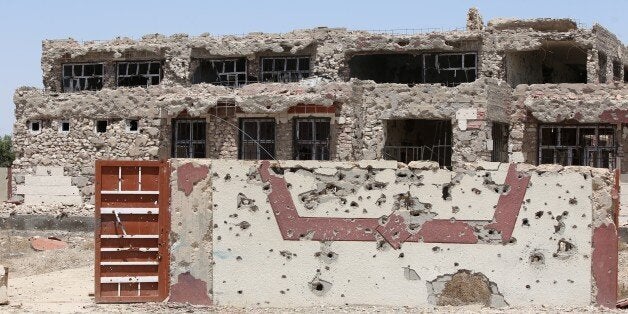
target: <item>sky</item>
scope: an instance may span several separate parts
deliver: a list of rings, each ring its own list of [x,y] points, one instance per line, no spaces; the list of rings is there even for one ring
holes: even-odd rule
[[[628,43],[628,20],[623,17],[628,11],[628,1],[624,0],[492,0],[463,1],[457,0],[417,1],[325,0],[297,1],[207,1],[117,0],[99,1],[77,0],[0,0],[0,99],[0,135],[12,133],[14,118],[13,92],[20,86],[42,87],[41,54],[41,41],[45,39],[73,38],[79,40],[102,40],[122,36],[138,38],[145,34],[158,33],[168,35],[179,33],[198,35],[202,33],[221,34],[242,34],[250,32],[286,32],[290,30],[322,26],[369,30],[438,28],[449,29],[465,27],[467,8],[474,6],[478,8],[485,22],[496,17],[534,18],[541,17],[570,17],[589,27],[595,23],[599,23],[617,35],[624,43]]]

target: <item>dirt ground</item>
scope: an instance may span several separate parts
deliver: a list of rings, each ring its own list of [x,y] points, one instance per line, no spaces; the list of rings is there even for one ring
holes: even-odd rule
[[[49,231],[28,231],[0,230],[0,264],[9,266],[9,305],[0,306],[0,312],[13,313],[33,312],[42,313],[126,313],[130,312],[147,313],[179,313],[202,312],[247,313],[371,313],[375,312],[386,313],[467,313],[471,312],[494,313],[532,313],[601,312],[595,307],[576,308],[554,308],[538,307],[495,309],[483,308],[479,305],[456,307],[445,306],[430,308],[386,307],[374,306],[316,307],[292,309],[262,308],[202,307],[181,304],[163,303],[141,304],[120,304],[98,305],[94,303],[93,294],[94,289],[93,274],[94,241],[92,233]],[[47,237],[54,236],[69,243],[68,248],[52,251],[35,252],[30,246],[29,239],[35,236]],[[623,298],[628,298],[628,245],[622,243],[619,257],[620,265],[619,287]],[[610,312],[621,312],[617,310]]]

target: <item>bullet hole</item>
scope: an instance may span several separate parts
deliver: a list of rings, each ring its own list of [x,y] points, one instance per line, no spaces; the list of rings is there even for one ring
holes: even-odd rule
[[[540,218],[543,216],[544,212],[542,211],[537,211],[535,214],[535,218],[539,219]]]
[[[473,187],[471,191],[477,195],[480,195],[482,193],[479,189],[475,188],[474,189]]]
[[[237,261],[241,261],[242,259],[242,257],[241,256],[237,256],[236,259]]]
[[[530,256],[530,263],[534,265],[539,265],[544,264],[544,256],[542,253],[538,252],[533,252]]]
[[[530,289],[532,287],[529,285],[525,285],[526,289]]]
[[[459,263],[458,262],[454,262],[454,266],[457,267],[459,266]]]
[[[522,225],[525,226],[530,226],[529,221],[527,218],[524,218],[522,221]]]
[[[434,252],[439,252],[443,250],[439,247],[437,246],[436,246],[432,248],[433,253]]]
[[[450,190],[452,186],[450,185],[452,184],[444,184],[442,190],[442,196],[443,200],[451,200],[451,192]]]
[[[276,167],[271,167],[271,169],[274,173],[279,175],[283,175],[285,171],[283,168],[278,167],[274,166]]]
[[[238,226],[243,230],[245,230],[249,228],[250,227],[250,223],[246,222],[248,221],[243,221],[238,224]]]
[[[270,189],[270,184],[266,183],[263,187],[264,192],[265,191],[269,191]]]
[[[284,279],[288,277],[286,275],[282,275],[281,278]]]
[[[315,278],[309,284],[310,290],[316,295],[321,296],[325,294],[330,289],[332,285],[331,283],[321,279]]]
[[[379,198],[378,198],[376,202],[377,206],[380,206],[386,202],[386,196],[385,194],[381,194]]]
[[[281,290],[280,289],[280,294],[285,294],[285,291]]]
[[[492,229],[489,229],[488,233],[490,234],[488,235],[492,235],[496,232]]]
[[[460,210],[461,209],[457,206],[452,206],[452,213],[458,213]]]
[[[239,294],[243,294],[243,290],[238,290],[237,293]]]
[[[357,202],[353,201],[350,203],[351,208],[352,207],[358,207],[359,205]]]
[[[219,241],[221,240],[221,236],[219,234],[217,237],[218,242]]]
[[[400,253],[398,257],[401,258],[402,258],[406,255],[403,253],[404,252]]]
[[[229,181],[231,178],[230,174],[228,173],[227,173],[224,178],[225,181]]]
[[[287,260],[291,260],[293,257],[294,255],[295,257],[297,256],[289,251],[285,250],[279,252],[281,256],[287,259]]]
[[[516,244],[517,241],[516,238],[512,237],[511,238],[509,241],[509,244]]]

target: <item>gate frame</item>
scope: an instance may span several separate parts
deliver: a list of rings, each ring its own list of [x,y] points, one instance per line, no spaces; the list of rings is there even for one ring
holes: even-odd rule
[[[171,218],[169,210],[170,198],[170,163],[167,161],[143,161],[121,160],[96,160],[95,165],[95,228],[94,233],[95,241],[94,252],[95,256],[94,261],[94,284],[95,286],[94,295],[96,303],[128,303],[161,302],[168,298],[170,285],[170,246],[169,239]],[[159,167],[159,211],[158,222],[160,231],[159,234],[158,245],[159,249],[158,253],[161,259],[158,269],[158,295],[141,297],[135,296],[120,296],[122,297],[101,296],[101,285],[100,281],[101,275],[100,267],[101,229],[101,190],[102,168],[107,166],[118,167],[123,167],[127,166],[134,167]]]

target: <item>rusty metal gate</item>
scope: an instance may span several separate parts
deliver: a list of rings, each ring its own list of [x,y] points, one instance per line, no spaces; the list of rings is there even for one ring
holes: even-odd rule
[[[167,162],[153,161],[100,161],[96,162],[95,212],[96,218],[95,243],[95,301],[101,303],[162,301],[168,296],[168,278],[169,255],[168,246],[169,220],[168,210],[169,196],[169,168]]]

